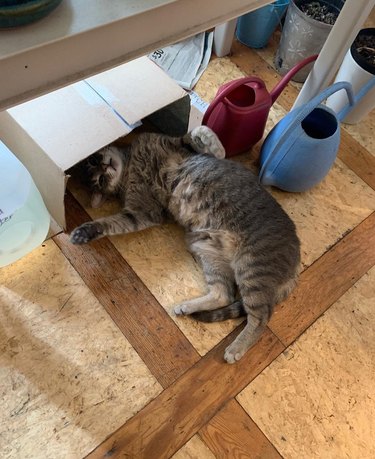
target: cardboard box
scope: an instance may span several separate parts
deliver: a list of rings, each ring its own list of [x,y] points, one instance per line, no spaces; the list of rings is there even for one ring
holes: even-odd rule
[[[133,61],[10,109],[0,114],[0,138],[28,169],[36,184],[52,217],[62,228],[66,228],[64,201],[65,190],[68,179],[67,170],[96,151],[132,131],[139,121],[176,101],[189,99],[185,92],[156,65],[145,56]],[[164,118],[171,110],[164,110]],[[183,106],[186,113],[186,102]]]

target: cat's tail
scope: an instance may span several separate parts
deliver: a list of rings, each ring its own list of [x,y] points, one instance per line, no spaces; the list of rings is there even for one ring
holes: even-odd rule
[[[192,313],[190,316],[199,321],[204,322],[211,322],[222,321],[239,317],[246,316],[245,310],[243,306],[242,300],[238,300],[230,304],[221,308],[213,310],[199,311]]]

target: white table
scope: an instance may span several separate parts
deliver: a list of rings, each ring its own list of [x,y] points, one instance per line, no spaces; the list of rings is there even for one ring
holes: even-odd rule
[[[156,49],[228,21],[252,10],[271,2],[266,0],[65,0],[58,8],[44,19],[34,24],[16,29],[0,30],[0,110],[4,109],[145,54]],[[296,105],[303,103],[329,84],[341,63],[344,55],[375,4],[375,0],[346,0],[345,5],[309,76],[298,97]],[[234,27],[224,27],[227,41],[233,37]]]
[[[271,0],[68,0],[63,0],[62,4],[47,17],[36,23],[15,29],[0,30],[0,110],[4,109],[45,93],[148,53],[158,48],[208,29],[268,3]]]

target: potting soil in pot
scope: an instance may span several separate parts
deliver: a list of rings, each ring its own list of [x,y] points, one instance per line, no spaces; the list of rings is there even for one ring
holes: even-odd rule
[[[365,59],[368,64],[375,67],[375,36],[371,35],[359,35],[354,42],[354,46],[358,54],[364,59]]]
[[[338,16],[338,13],[330,8],[326,5],[319,4],[319,1],[313,1],[300,7],[301,11],[313,19],[327,24],[334,25],[335,22]]]

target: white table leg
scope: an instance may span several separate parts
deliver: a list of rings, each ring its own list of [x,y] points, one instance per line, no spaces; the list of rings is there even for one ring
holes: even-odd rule
[[[293,108],[297,107],[305,103],[330,84],[334,78],[338,70],[347,51],[350,47],[358,32],[369,15],[372,9],[375,4],[375,0],[346,0],[341,12],[324,45],[314,66],[302,88],[294,104]]]
[[[213,44],[214,52],[218,57],[222,57],[227,55],[230,53],[235,31],[237,20],[237,18],[215,27],[214,36],[214,40]]]

